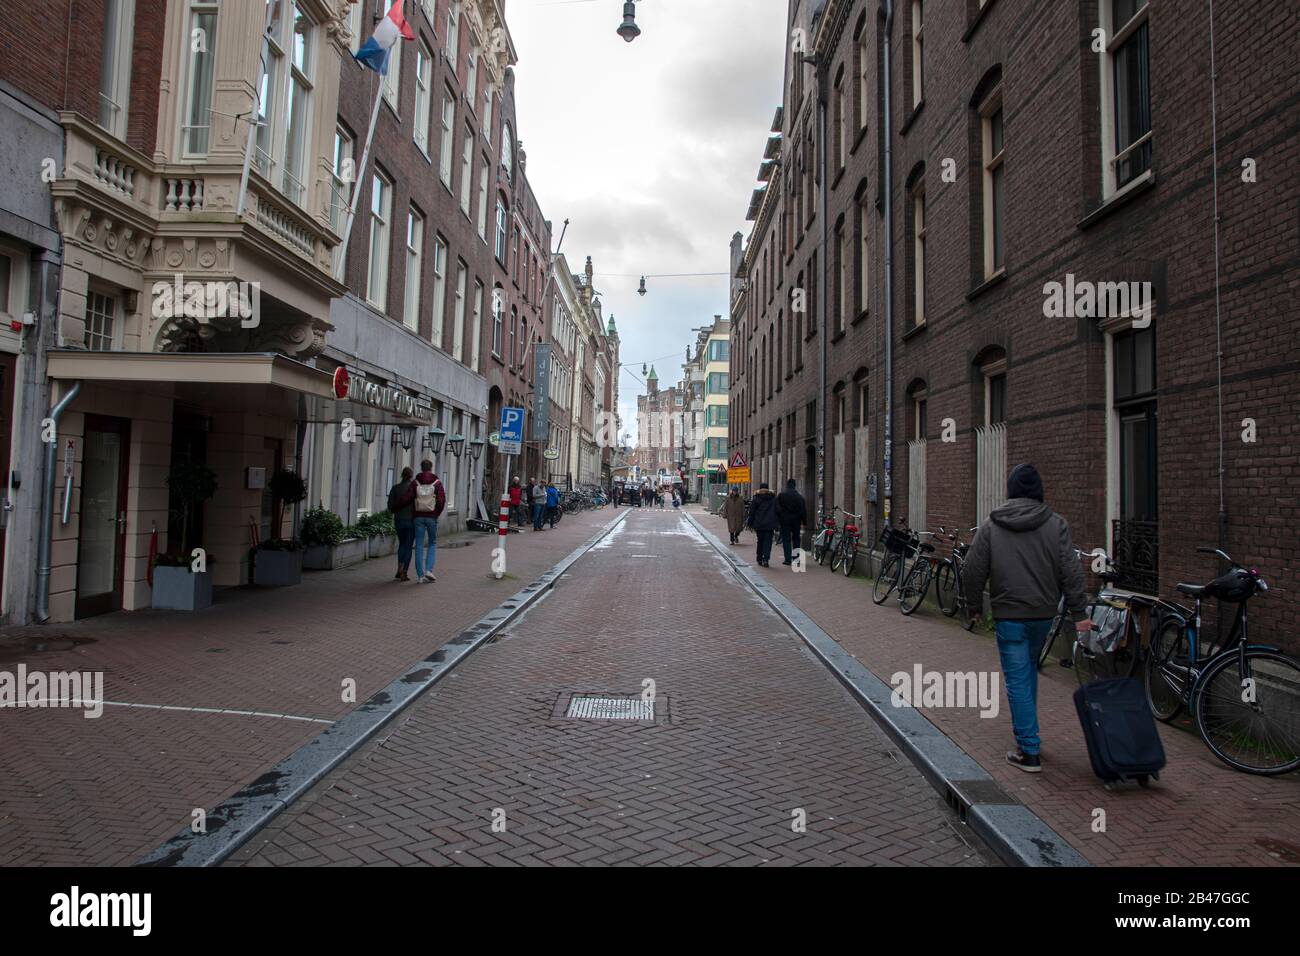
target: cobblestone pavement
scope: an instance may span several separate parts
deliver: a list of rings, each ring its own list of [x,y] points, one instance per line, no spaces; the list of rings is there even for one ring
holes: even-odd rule
[[[568,516],[553,530],[510,535],[507,546],[509,575],[499,581],[488,574],[496,536],[468,534],[440,542],[436,585],[394,582],[395,558],[377,559],[344,570],[305,573],[302,585],[284,589],[236,589],[220,592],[214,607],[195,614],[161,611],[119,613],[68,624],[0,631],[0,671],[16,672],[19,664],[45,671],[103,671],[103,697],[111,702],[209,710],[153,709],[108,705],[99,719],[86,719],[78,709],[0,709],[0,865],[119,865],[131,863],[189,823],[193,808],[212,808],[356,706],[343,700],[342,680],[356,680],[356,701],[362,701],[567,555],[617,514],[613,507]]]
[[[1011,792],[1095,864],[1142,866],[1179,865],[1300,865],[1300,774],[1269,778],[1237,773],[1216,759],[1198,737],[1183,728],[1160,726],[1169,764],[1148,791],[1132,786],[1106,791],[1092,772],[1071,696],[1077,684],[1071,671],[1049,664],[1040,680],[1039,705],[1044,771],[1032,777],[1005,764],[1004,754],[1014,746],[1004,688],[998,717],[981,720],[976,709],[923,708],[925,715]],[[992,633],[967,633],[928,604],[911,616],[902,616],[893,597],[880,607],[870,601],[870,582],[859,576],[848,579],[810,562],[802,575],[781,566],[779,542],[773,567],[757,571],[884,681],[899,671],[911,673],[918,662],[927,671],[1001,671]],[[691,511],[718,540],[727,541],[725,521],[695,508]],[[755,536],[746,531],[736,549],[744,560],[754,562]],[[1093,830],[1097,809],[1105,810],[1105,832]]]
[[[411,706],[386,735],[365,746],[236,853],[228,864],[566,864],[877,864],[982,865],[993,858],[951,815],[934,791],[780,620],[738,580],[680,514],[633,511],[624,524],[570,569],[548,596]],[[654,681],[654,720],[584,720],[565,717],[570,694],[639,695]]]

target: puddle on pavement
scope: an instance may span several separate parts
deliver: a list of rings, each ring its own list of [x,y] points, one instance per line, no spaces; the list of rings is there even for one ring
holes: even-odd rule
[[[97,643],[97,639],[86,637],[76,637],[64,634],[51,634],[19,637],[8,639],[0,638],[0,661],[12,660],[16,661],[25,659],[34,654],[45,653],[54,653],[72,650],[85,645]]]

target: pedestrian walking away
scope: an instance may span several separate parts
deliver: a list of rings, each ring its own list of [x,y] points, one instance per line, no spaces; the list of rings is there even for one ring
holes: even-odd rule
[[[520,478],[516,476],[512,481],[509,489],[510,517],[511,523],[520,526],[524,525],[523,508],[523,489],[520,482]]]
[[[436,581],[434,570],[436,555],[437,522],[445,507],[446,501],[445,491],[440,480],[432,471],[433,464],[431,460],[426,459],[421,462],[421,472],[416,477],[412,485],[414,500],[415,527],[414,554],[417,583]]]
[[[415,532],[415,524],[413,470],[409,467],[404,467],[401,473],[400,479],[390,490],[388,496],[388,510],[393,516],[398,543],[396,580],[409,581],[408,570],[411,562]]]
[[[544,484],[535,479],[531,479],[530,487],[532,491],[531,508],[532,526],[534,531],[540,532],[543,528],[543,523],[546,506],[547,494]]]
[[[731,544],[738,544],[740,535],[745,526],[746,514],[746,508],[744,500],[740,494],[738,486],[732,486],[724,505],[724,513],[727,521]]]
[[[746,521],[747,525],[755,530],[758,539],[757,548],[757,563],[763,567],[769,567],[772,543],[774,535],[779,526],[776,503],[776,496],[766,483],[762,483],[750,503],[748,515]]]
[[[549,521],[549,526],[552,530],[555,525],[557,511],[560,503],[560,498],[559,491],[553,482],[548,482],[546,489],[545,499],[546,505],[546,514]]]
[[[783,565],[792,565],[792,549],[801,547],[801,527],[807,515],[805,498],[797,491],[796,479],[788,479],[785,490],[777,497],[777,512],[780,523],[781,540],[784,554]]]
[[[1089,631],[1082,567],[1076,559],[1068,522],[1045,505],[1042,479],[1032,463],[1017,464],[1007,480],[1007,502],[992,511],[977,531],[962,570],[966,597],[970,609],[982,609],[984,588],[987,580],[998,647],[1017,749],[1007,754],[1007,761],[1025,772],[1041,772],[1041,745],[1037,715],[1038,657],[1055,616],[1062,592],[1078,632]]]

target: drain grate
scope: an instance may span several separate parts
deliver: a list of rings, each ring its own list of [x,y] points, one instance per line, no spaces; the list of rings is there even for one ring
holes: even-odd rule
[[[644,700],[638,697],[575,696],[570,699],[568,709],[565,716],[569,718],[612,720],[642,720],[651,721],[655,719],[653,700]]]

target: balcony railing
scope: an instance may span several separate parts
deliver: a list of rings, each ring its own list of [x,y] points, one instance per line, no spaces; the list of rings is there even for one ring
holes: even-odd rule
[[[1158,522],[1129,519],[1115,519],[1112,523],[1114,553],[1113,559],[1118,577],[1116,585],[1144,593],[1155,593],[1158,588]]]

